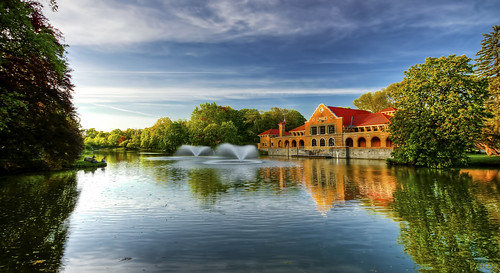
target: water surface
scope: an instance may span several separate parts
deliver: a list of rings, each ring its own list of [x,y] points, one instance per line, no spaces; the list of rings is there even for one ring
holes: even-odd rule
[[[157,154],[107,153],[108,168],[91,171],[73,171],[50,174],[36,174],[4,177],[0,178],[0,224],[2,236],[0,246],[0,271],[13,272],[25,271],[98,272],[424,272],[448,272],[459,269],[465,272],[498,272],[500,260],[500,212],[500,171],[488,169],[438,171],[425,169],[388,168],[384,161],[320,159],[292,160],[261,158],[259,163],[245,164],[205,164],[210,158],[176,158]]]

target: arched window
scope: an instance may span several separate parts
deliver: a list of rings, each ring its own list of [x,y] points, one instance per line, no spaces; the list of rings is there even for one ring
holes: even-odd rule
[[[304,141],[302,140],[299,141],[299,146],[302,147],[304,146]]]
[[[280,141],[282,140],[278,141],[278,148],[281,148],[282,146],[282,142]]]
[[[311,146],[317,146],[317,143],[316,139],[312,139],[311,144]]]
[[[297,147],[297,143],[296,140],[294,140],[290,143],[292,143],[291,146],[293,147]]]
[[[328,146],[335,146],[335,142],[333,138],[330,138],[328,142]]]
[[[320,146],[326,146],[326,144],[325,139],[321,138],[320,141]]]

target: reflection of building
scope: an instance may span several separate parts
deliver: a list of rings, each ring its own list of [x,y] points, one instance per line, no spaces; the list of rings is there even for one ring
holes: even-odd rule
[[[339,157],[339,153],[343,153],[340,157],[350,157],[345,150],[370,149],[381,149],[386,150],[381,156],[376,154],[370,155],[365,153],[361,156],[353,156],[358,158],[366,157],[383,158],[388,156],[387,150],[392,150],[392,143],[390,139],[390,135],[387,131],[390,122],[389,118],[394,115],[395,109],[391,107],[375,113],[367,111],[337,107],[327,106],[320,104],[307,122],[303,125],[287,132],[285,130],[285,121],[281,122],[278,129],[271,129],[259,134],[260,140],[258,147],[261,150],[269,151],[271,155],[290,155],[290,150],[293,155],[323,155],[327,154]],[[286,154],[282,150],[287,150]]]
[[[368,165],[358,164],[348,165],[340,163],[336,163],[335,160],[311,159],[304,159],[299,161],[302,166],[293,168],[282,168],[270,170],[262,174],[269,178],[273,177],[280,183],[280,187],[286,187],[286,181],[295,181],[301,183],[312,198],[316,204],[317,210],[325,214],[337,205],[342,205],[349,200],[359,200],[362,204],[378,211],[388,212],[387,208],[393,201],[393,193],[396,189],[397,183],[393,173],[391,169],[386,168],[383,162],[379,165],[373,164]]]

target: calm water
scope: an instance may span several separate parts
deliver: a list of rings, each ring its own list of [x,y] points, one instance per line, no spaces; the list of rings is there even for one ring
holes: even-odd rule
[[[500,171],[491,169],[444,171],[387,167],[383,161],[303,160],[261,159],[262,163],[249,165],[205,164],[198,160],[180,160],[153,154],[111,153],[106,155],[109,163],[106,169],[0,177],[0,272],[60,271],[65,272],[420,272],[500,272]]]

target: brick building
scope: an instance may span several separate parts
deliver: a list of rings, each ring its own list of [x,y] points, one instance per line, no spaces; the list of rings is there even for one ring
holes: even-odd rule
[[[388,130],[388,126],[390,123],[390,117],[394,115],[396,109],[390,107],[376,113],[372,113],[368,111],[338,107],[327,106],[320,104],[309,119],[305,124],[287,132],[285,130],[285,121],[281,122],[278,129],[271,129],[259,134],[260,142],[257,149],[265,151],[271,149],[286,149],[295,148],[307,151],[319,151],[334,148],[341,148],[348,147],[354,149],[361,149],[392,148],[392,144]]]

